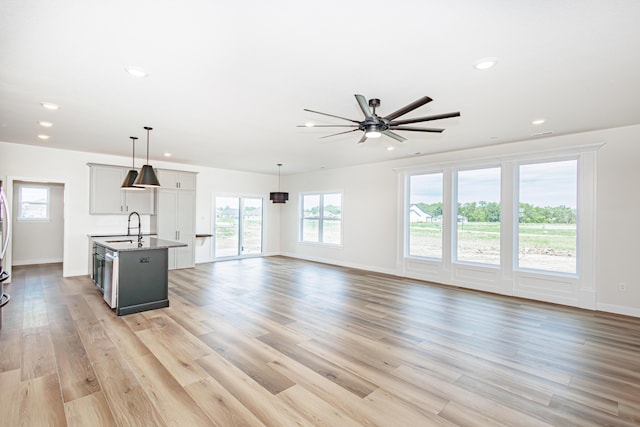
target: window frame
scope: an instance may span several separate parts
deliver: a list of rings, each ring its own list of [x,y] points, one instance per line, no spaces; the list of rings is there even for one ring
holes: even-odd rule
[[[514,187],[513,210],[514,214],[513,223],[513,270],[516,272],[528,272],[560,276],[577,277],[580,270],[579,265],[581,261],[580,250],[581,209],[580,190],[581,185],[580,170],[580,165],[581,161],[580,156],[562,156],[546,158],[532,159],[525,159],[517,161],[514,165]],[[520,166],[553,163],[565,162],[568,161],[576,161],[576,201],[576,239],[575,243],[576,259],[576,263],[574,272],[565,272],[540,268],[526,267],[520,266],[519,258],[520,242],[519,216],[520,208]]]
[[[446,215],[447,209],[445,200],[446,176],[445,172],[441,169],[412,173],[407,176],[406,189],[407,194],[406,203],[404,207],[405,213],[405,221],[407,225],[405,232],[404,256],[407,258],[412,258],[428,260],[436,262],[442,262],[445,257],[445,233]],[[427,175],[440,175],[441,181],[441,186],[440,190],[441,194],[442,213],[439,220],[440,224],[440,257],[411,254],[411,232],[410,228],[411,220],[411,207],[417,203],[412,203],[411,198],[412,193],[411,178],[418,176],[424,176]]]
[[[18,211],[17,220],[27,222],[50,222],[51,218],[51,192],[49,187],[45,185],[29,184],[20,184],[18,187]],[[40,189],[46,191],[46,202],[42,203],[25,202],[23,199],[23,189]],[[46,213],[45,217],[34,218],[32,217],[24,217],[24,204],[29,203],[33,205],[44,205],[46,208]]]
[[[344,195],[342,191],[325,191],[321,192],[309,192],[301,193],[299,197],[299,231],[298,242],[303,244],[320,245],[332,247],[342,247],[343,243],[344,205]],[[324,208],[324,198],[328,195],[339,195],[340,199],[340,216],[338,220],[334,217],[329,218],[325,215]],[[334,243],[326,242],[324,233],[325,221],[339,221],[340,225],[339,243]],[[304,214],[305,208],[304,199],[311,196],[318,196],[318,216],[313,218],[305,218]],[[308,240],[304,240],[305,231],[304,224],[306,219],[312,219],[317,220],[318,224],[317,241]]]
[[[452,171],[452,178],[454,182],[450,199],[452,203],[450,207],[451,215],[451,246],[452,252],[451,257],[453,263],[475,265],[490,268],[501,268],[503,248],[502,242],[503,236],[503,222],[502,207],[504,203],[505,197],[503,193],[504,167],[502,164],[490,163],[484,163],[473,166],[455,167]],[[500,211],[499,232],[499,253],[497,263],[492,263],[468,260],[459,258],[459,211],[458,207],[459,201],[459,173],[463,172],[483,170],[498,169],[499,173],[498,187]]]

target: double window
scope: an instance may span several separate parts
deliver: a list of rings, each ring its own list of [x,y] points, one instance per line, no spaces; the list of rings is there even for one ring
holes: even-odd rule
[[[305,194],[301,196],[300,237],[301,241],[306,242],[321,243],[335,245],[340,245],[342,241],[342,193],[316,193],[314,194]]]

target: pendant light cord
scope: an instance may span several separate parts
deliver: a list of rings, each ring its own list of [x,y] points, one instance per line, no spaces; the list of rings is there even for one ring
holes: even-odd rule
[[[280,192],[281,184],[281,178],[280,173],[282,164],[277,164],[279,168],[279,179],[278,192]]]
[[[148,127],[144,127],[145,130],[147,130],[147,159],[146,163],[148,166],[149,162],[149,132],[154,128]]]
[[[132,169],[135,169],[135,140],[139,139],[138,138],[133,136],[129,138],[132,139]]]

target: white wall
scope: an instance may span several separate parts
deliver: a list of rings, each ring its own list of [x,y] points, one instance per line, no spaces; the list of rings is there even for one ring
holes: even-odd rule
[[[640,316],[640,282],[637,265],[640,258],[640,229],[636,224],[640,209],[640,192],[635,189],[636,183],[640,183],[640,167],[636,164],[640,158],[640,126],[625,127],[535,140],[391,161],[368,165],[283,177],[282,188],[290,193],[290,202],[283,208],[281,220],[281,253],[290,256],[402,275],[400,254],[399,223],[401,210],[397,209],[402,196],[398,189],[395,169],[423,165],[464,161],[516,153],[534,152],[597,143],[606,144],[597,152],[596,237],[596,263],[595,274],[597,309],[636,316]],[[298,220],[299,196],[301,192],[337,190],[344,191],[343,229],[343,247],[331,248],[298,242]],[[619,282],[626,282],[626,292],[618,292]]]
[[[14,181],[14,189],[12,209],[12,231],[13,235],[12,254],[13,265],[25,265],[63,262],[63,238],[64,224],[63,207],[64,186],[60,184],[38,183]],[[18,219],[18,212],[19,194],[18,187],[22,184],[32,184],[49,188],[49,221],[22,221]]]
[[[89,257],[88,234],[109,233],[127,233],[127,215],[89,215],[89,168],[86,163],[97,163],[130,166],[131,158],[10,143],[0,142],[0,179],[7,185],[6,189],[10,200],[12,196],[12,182],[16,180],[60,183],[65,186],[65,203],[63,272],[64,276],[88,275]],[[278,186],[278,175],[267,175],[193,166],[174,163],[151,161],[154,167],[198,172],[196,199],[196,232],[211,232],[212,193],[221,191],[228,192],[246,192],[263,195],[268,202],[268,193]],[[266,254],[278,253],[279,243],[279,208],[270,203],[265,203],[265,241],[264,250]],[[210,257],[208,247],[196,244],[196,260],[203,261]],[[150,221],[148,215],[142,215],[143,232],[148,232]],[[8,256],[5,265],[10,265],[12,259]]]

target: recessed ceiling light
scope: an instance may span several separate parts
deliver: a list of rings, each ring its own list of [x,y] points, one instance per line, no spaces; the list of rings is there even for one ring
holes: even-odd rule
[[[533,123],[531,124],[538,125],[545,123],[545,120],[543,119],[537,119],[531,122]]]
[[[483,58],[479,60],[474,63],[474,67],[479,70],[485,70],[491,68],[496,65],[497,61],[497,58],[489,57],[485,58]]]
[[[50,138],[50,136],[48,135],[42,134],[38,134],[37,136],[39,139],[46,140]]]
[[[392,146],[388,146],[387,149],[387,151],[392,151],[396,148]]]
[[[49,128],[53,126],[53,123],[45,121],[38,121],[39,125],[46,128]]]
[[[304,126],[309,127],[313,127],[315,126],[314,123],[308,122],[307,121],[304,125]]]
[[[60,107],[56,104],[51,103],[47,102],[42,102],[41,105],[45,108],[49,110],[58,110]]]
[[[171,157],[172,155],[172,153],[171,153],[166,152],[162,154],[166,157]]]
[[[139,67],[133,66],[129,66],[131,67],[125,67],[125,71],[131,75],[135,77],[147,77],[148,73],[143,69]]]

